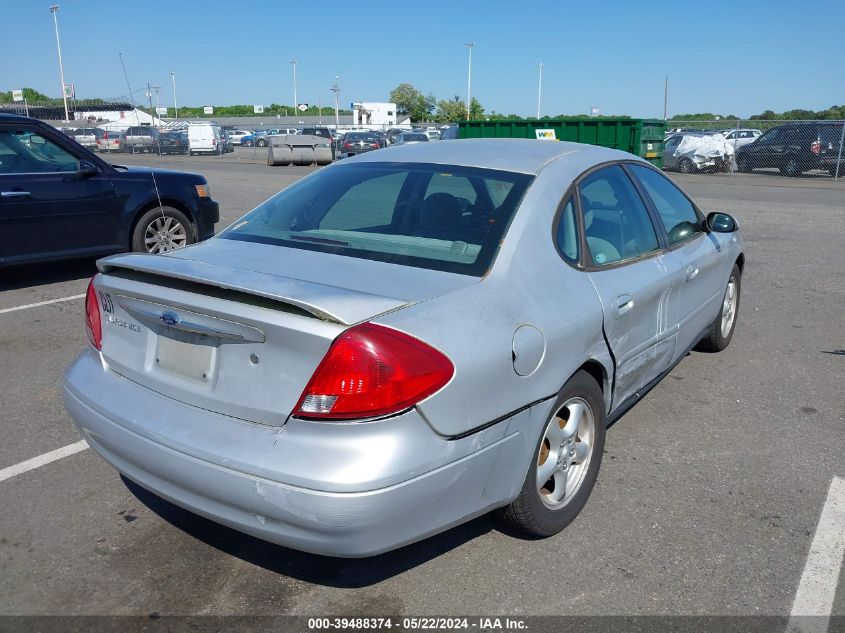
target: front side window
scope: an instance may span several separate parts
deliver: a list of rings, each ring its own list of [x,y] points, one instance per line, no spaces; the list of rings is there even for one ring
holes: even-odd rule
[[[29,173],[42,173],[75,171],[79,168],[77,158],[55,143],[35,132],[28,130],[0,130],[0,174]]]
[[[628,176],[620,166],[614,165],[599,170],[586,177],[579,185],[579,196],[582,212],[586,241],[593,263],[598,266],[607,265],[641,256],[657,250],[660,246],[646,207]]]
[[[642,184],[655,207],[668,236],[671,245],[685,240],[702,231],[700,219],[691,202],[669,179],[655,170],[639,165],[631,165],[631,169]]]
[[[481,276],[489,269],[516,208],[532,180],[530,175],[460,166],[407,163],[355,163],[320,171],[289,187],[262,204],[221,234],[221,238],[263,243],[424,268]],[[509,192],[500,203],[488,194],[489,190]]]

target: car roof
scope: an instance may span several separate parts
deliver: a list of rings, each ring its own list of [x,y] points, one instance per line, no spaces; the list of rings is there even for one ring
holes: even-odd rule
[[[426,143],[392,146],[376,152],[365,153],[347,160],[357,162],[373,162],[400,161],[441,164],[449,164],[516,172],[536,175],[550,162],[566,155],[574,161],[583,162],[585,166],[607,161],[638,159],[634,155],[617,150],[572,142],[525,139],[490,139],[466,139],[451,143]]]

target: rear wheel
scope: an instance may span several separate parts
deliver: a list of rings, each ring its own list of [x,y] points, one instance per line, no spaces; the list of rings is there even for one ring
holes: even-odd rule
[[[706,337],[700,341],[696,347],[697,350],[707,352],[719,352],[725,349],[730,343],[734,332],[739,308],[741,284],[741,276],[738,266],[734,264],[724,293],[722,306],[719,314],[711,325]]]
[[[791,177],[797,177],[801,175],[801,169],[797,159],[793,156],[788,158],[781,171],[785,175]]]
[[[746,173],[750,173],[752,170],[750,162],[747,157],[740,157],[737,162],[737,167],[740,172]]]
[[[585,371],[579,371],[566,384],[561,391],[552,414],[542,431],[519,496],[501,512],[504,520],[520,530],[534,536],[547,537],[559,532],[575,519],[589,498],[600,468],[605,438],[606,427],[603,395],[594,378]]]
[[[165,206],[163,207],[156,207],[144,213],[135,226],[132,239],[132,250],[137,252],[162,253],[189,245],[195,241],[190,221],[186,215],[177,209]]]

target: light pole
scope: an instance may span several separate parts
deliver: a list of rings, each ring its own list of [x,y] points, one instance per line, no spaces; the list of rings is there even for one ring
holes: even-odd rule
[[[297,88],[296,75],[296,66],[298,61],[295,57],[289,61],[293,68],[293,76],[294,98],[294,102],[293,107],[294,105],[295,115],[298,110]]]
[[[53,16],[56,35],[61,84],[64,103],[65,117],[65,121],[69,121],[69,114],[67,102],[67,97],[65,89],[65,83],[63,73],[63,66],[57,18],[57,12],[60,7],[56,4],[49,7]]]
[[[335,114],[336,126],[335,130],[337,134],[339,127],[339,95],[340,89],[338,83],[339,76],[334,77],[335,82],[330,90],[335,93]]]
[[[170,74],[172,79],[173,99],[175,114],[175,119],[179,120],[178,119],[178,109],[176,95],[176,87],[175,72],[171,71]]]
[[[537,114],[537,118],[539,121],[541,114],[541,108],[542,86],[542,82],[543,64],[541,61],[539,64],[539,76],[538,93]]]
[[[468,77],[467,100],[466,109],[467,107],[467,121],[470,117],[471,93],[471,72],[472,50],[476,43],[474,42],[468,42],[464,44],[468,51]]]

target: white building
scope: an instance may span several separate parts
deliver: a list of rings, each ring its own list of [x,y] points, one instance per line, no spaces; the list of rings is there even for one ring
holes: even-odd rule
[[[358,126],[365,126],[369,125],[378,126],[394,126],[397,124],[396,103],[370,102],[352,103],[353,117],[353,125]]]

